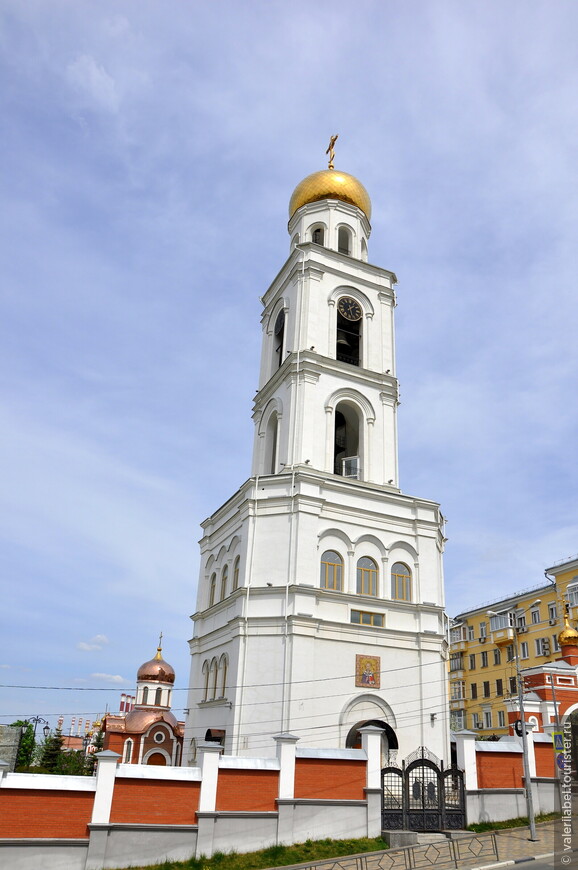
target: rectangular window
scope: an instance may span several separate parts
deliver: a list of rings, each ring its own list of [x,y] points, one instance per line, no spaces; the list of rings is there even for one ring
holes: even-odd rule
[[[472,727],[475,729],[479,729],[481,726],[480,715],[477,713],[473,713],[472,716]]]
[[[477,699],[478,695],[477,690],[477,685],[476,683],[472,683],[470,687],[471,691],[471,699],[473,700]]]
[[[572,606],[576,606],[578,603],[578,584],[573,584],[568,586],[566,592],[566,596],[568,603]]]
[[[474,626],[470,625],[469,625],[467,631],[468,629],[468,640],[471,641],[475,639],[475,635]]]
[[[509,690],[511,695],[516,695],[517,693],[517,680],[515,676],[509,678]]]
[[[506,723],[505,711],[499,709],[498,714],[498,726],[501,727],[505,727]]]
[[[544,638],[539,638],[535,639],[535,651],[537,656],[546,656],[550,655],[550,641],[548,637]]]
[[[507,657],[507,661],[509,662],[514,660],[515,654],[513,645],[508,645],[506,648]]]
[[[483,696],[486,698],[490,697],[490,682],[488,681],[484,681],[483,684]]]
[[[462,639],[462,626],[456,627],[451,629],[450,636],[450,641],[452,644],[459,643]]]
[[[558,634],[552,635],[552,648],[554,652],[558,652],[560,651],[560,647],[558,641],[558,635],[556,635]]]
[[[451,653],[450,658],[450,672],[458,671],[463,669],[463,654],[459,652],[457,653]]]
[[[481,656],[481,667],[483,668],[488,667],[488,655],[487,651],[482,651]]]
[[[556,603],[550,603],[548,606],[549,619],[557,619],[557,607]]]
[[[525,659],[529,658],[528,645],[528,643],[524,641],[520,645],[520,658]]]
[[[484,727],[488,729],[492,729],[492,715],[491,711],[485,711],[484,714]]]
[[[475,654],[470,654],[469,657],[469,669],[473,671],[476,667],[476,663]]]
[[[450,717],[450,727],[452,731],[459,731],[464,730],[465,726],[465,710],[457,710],[451,712]]]
[[[499,696],[503,696],[503,680],[501,679],[497,679],[496,682],[496,695]]]
[[[480,638],[484,638],[487,637],[487,623],[485,622],[481,622],[479,626],[480,634],[479,633]]]
[[[500,665],[501,663],[501,654],[499,648],[494,648],[493,653],[494,665]]]
[[[451,700],[460,700],[464,699],[465,693],[465,682],[460,680],[451,682]]]
[[[360,624],[366,626],[379,627],[383,627],[384,623],[384,618],[383,614],[354,610],[353,610],[351,612],[351,623]]]
[[[525,627],[526,625],[526,617],[524,613],[520,613],[522,614],[516,614],[516,626],[519,627]]]
[[[532,624],[538,624],[540,621],[540,613],[539,609],[535,609],[531,611],[531,616]]]

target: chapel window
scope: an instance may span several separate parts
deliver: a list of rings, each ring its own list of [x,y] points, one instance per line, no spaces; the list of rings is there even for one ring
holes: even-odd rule
[[[240,562],[240,558],[238,555],[235,559],[233,567],[233,581],[232,592],[239,588],[239,576]]]
[[[363,311],[359,303],[354,298],[347,296],[342,296],[337,304],[336,339],[336,360],[352,365],[359,366],[361,362],[361,340]]]
[[[377,596],[378,570],[376,562],[372,559],[368,557],[361,557],[357,563],[357,593],[366,595]]]
[[[312,229],[312,242],[319,245],[324,246],[324,228],[319,226]]]
[[[320,582],[321,588],[341,591],[343,582],[343,561],[340,555],[336,551],[328,550],[323,553],[321,559],[321,573]]]
[[[351,253],[351,231],[347,227],[341,226],[338,230],[338,252],[343,254],[350,255]]]
[[[361,463],[359,429],[360,425],[358,412],[355,407],[346,403],[339,403],[335,409],[334,448],[334,473],[346,477],[357,479],[361,479],[362,468]]]
[[[221,582],[221,589],[220,600],[224,600],[227,594],[228,572],[228,567],[229,566],[225,565],[222,571]]]
[[[412,593],[411,572],[408,566],[400,562],[398,562],[393,565],[391,572],[391,596],[393,600],[408,601],[412,601]]]
[[[274,367],[279,368],[282,364],[284,360],[283,354],[285,325],[285,313],[284,309],[281,309],[276,318],[274,326],[273,344],[274,348]]]
[[[217,583],[216,573],[213,573],[211,577],[210,583],[209,598],[209,608],[215,603],[216,595],[216,581]]]
[[[157,706],[161,706],[162,704],[162,690],[159,686],[156,690],[155,695],[155,705]]]

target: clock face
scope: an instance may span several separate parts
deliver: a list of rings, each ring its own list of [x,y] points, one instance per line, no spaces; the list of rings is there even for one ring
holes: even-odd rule
[[[339,313],[345,318],[351,321],[356,321],[361,319],[362,315],[362,311],[361,307],[357,301],[350,297],[343,297],[339,300],[338,307]]]

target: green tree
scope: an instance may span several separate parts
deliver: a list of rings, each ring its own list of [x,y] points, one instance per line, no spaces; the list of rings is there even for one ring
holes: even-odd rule
[[[36,744],[34,734],[34,729],[32,724],[26,720],[19,720],[13,723],[11,727],[18,727],[23,729],[22,732],[16,762],[16,770],[27,767],[31,764]]]
[[[87,775],[87,760],[82,750],[77,751],[61,752],[58,756],[54,770],[54,773],[64,775]]]
[[[64,739],[60,730],[59,728],[46,737],[42,749],[40,759],[40,766],[50,773],[55,773],[58,765],[60,756],[63,754],[62,748]]]

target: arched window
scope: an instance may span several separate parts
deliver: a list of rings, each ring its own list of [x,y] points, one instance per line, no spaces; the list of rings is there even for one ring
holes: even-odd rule
[[[278,450],[278,417],[276,412],[273,412],[270,417],[267,423],[265,438],[265,448],[264,465],[263,474],[274,474],[277,472],[278,462],[277,456]]]
[[[336,360],[353,365],[359,366],[361,362],[361,344],[363,311],[359,303],[354,298],[347,296],[342,296],[337,303],[336,342]]]
[[[211,577],[210,583],[209,598],[209,607],[214,605],[216,597],[216,573],[213,573]]]
[[[365,239],[361,239],[361,257],[362,261],[367,262],[368,258],[368,252],[367,245]]]
[[[162,688],[158,687],[156,690],[155,695],[155,705],[157,706],[161,706],[162,704]]]
[[[234,592],[239,586],[239,578],[240,558],[238,555],[235,559],[233,567],[233,586],[232,588]]]
[[[211,700],[215,700],[217,693],[218,669],[218,664],[216,658],[214,658],[211,663],[211,677],[210,684]]]
[[[376,562],[372,559],[368,557],[361,557],[357,563],[357,593],[360,594],[375,596],[377,595],[378,575],[378,570]]]
[[[227,594],[228,571],[228,567],[229,566],[225,565],[222,571],[221,580],[221,591],[220,600],[224,600]]]
[[[341,591],[343,587],[343,561],[340,555],[336,551],[328,550],[323,553],[321,559],[321,569],[320,584],[321,588]]]
[[[127,764],[131,762],[133,746],[133,740],[129,738],[126,741],[124,746],[123,763]]]
[[[273,341],[274,349],[274,368],[280,367],[284,360],[283,352],[284,344],[285,318],[285,312],[282,308],[279,312],[275,321]]]
[[[337,405],[335,412],[334,437],[334,473],[339,475],[356,479],[361,479],[362,475],[360,443],[359,431],[360,427],[358,410],[352,405],[343,402]]]
[[[338,252],[343,254],[350,255],[351,253],[351,231],[347,227],[341,226],[338,230]]]
[[[209,681],[210,671],[209,664],[207,660],[205,660],[202,667],[202,672],[204,679],[204,686],[203,701],[208,701]]]
[[[142,693],[142,699],[141,703],[145,706],[148,702],[148,687],[144,686]]]
[[[408,566],[400,562],[396,562],[391,569],[391,595],[392,599],[404,601],[412,601],[412,593],[411,572]]]
[[[227,676],[228,664],[227,656],[223,655],[221,658],[220,663],[221,676],[220,681],[220,697],[225,699],[226,695]]]
[[[324,228],[320,226],[313,228],[312,233],[312,242],[319,245],[324,245]]]

